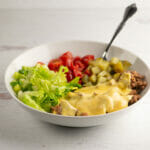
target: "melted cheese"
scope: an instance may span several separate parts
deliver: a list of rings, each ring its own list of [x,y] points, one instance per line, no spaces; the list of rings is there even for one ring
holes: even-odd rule
[[[64,100],[63,101],[62,99],[60,104],[62,108],[62,114],[66,116],[75,116],[75,115],[77,111],[77,109],[71,105],[68,101]]]
[[[128,94],[131,92],[130,86],[129,88],[130,83],[130,79],[128,74],[126,73],[127,74],[123,76],[119,82],[117,82],[114,80],[112,80],[106,83],[101,84],[96,86],[84,87],[73,92],[68,93],[67,97],[64,99],[60,99],[62,106],[62,115],[75,115],[75,112],[77,112],[77,115],[81,115],[83,113],[88,113],[88,115],[94,115],[103,114],[119,110],[124,108],[128,106],[128,103],[132,96]],[[125,78],[125,80],[122,79]],[[122,85],[124,86],[119,86]]]

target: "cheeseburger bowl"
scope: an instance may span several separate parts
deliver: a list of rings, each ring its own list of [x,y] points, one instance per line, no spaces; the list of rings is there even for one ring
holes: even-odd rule
[[[126,60],[132,63],[132,65],[131,69],[136,71],[145,76],[147,83],[147,84],[146,88],[142,91],[140,100],[129,106],[123,109],[109,113],[100,115],[84,116],[67,116],[50,113],[40,111],[33,108],[25,104],[17,98],[10,84],[12,80],[12,75],[17,71],[23,66],[33,66],[38,62],[40,61],[46,63],[44,64],[48,64],[49,60],[52,59],[59,57],[63,52],[69,51],[73,53],[73,55],[78,56],[83,56],[87,54],[91,54],[95,56],[96,57],[101,57],[106,45],[105,43],[90,41],[62,41],[64,42],[60,42],[50,43],[33,48],[26,51],[22,54],[13,60],[8,67],[5,73],[5,84],[10,94],[17,103],[19,107],[20,106],[26,111],[28,112],[36,118],[50,123],[63,126],[74,127],[87,127],[100,125],[105,124],[109,124],[114,121],[123,116],[123,115],[135,110],[135,108],[143,102],[147,94],[148,94],[150,81],[150,72],[148,67],[146,63],[140,58],[134,54],[122,48],[120,48],[116,46],[112,46],[109,52],[108,60],[109,59],[113,57],[116,57],[122,60]]]

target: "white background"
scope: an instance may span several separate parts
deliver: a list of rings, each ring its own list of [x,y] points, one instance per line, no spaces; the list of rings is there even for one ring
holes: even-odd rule
[[[123,7],[129,4],[130,3],[136,2],[141,7],[145,7],[149,8],[150,6],[149,0],[0,0],[0,8],[5,8],[18,9],[22,9],[39,8],[98,8],[110,8],[115,7],[113,8],[119,7]]]
[[[0,150],[71,150],[146,150],[150,150],[150,96],[146,98],[144,102],[132,112],[121,118],[116,123],[90,128],[70,128],[60,127],[42,122],[37,120],[18,106],[13,100],[7,92],[4,83],[4,73],[7,66],[11,61],[13,59],[28,48],[52,41],[80,39],[81,40],[91,40],[108,42],[121,18],[125,7],[129,4],[136,1],[126,0],[0,0]],[[137,0],[138,12],[126,25],[113,44],[114,44],[129,50],[135,53],[145,60],[145,61],[150,67],[150,4],[150,0]]]

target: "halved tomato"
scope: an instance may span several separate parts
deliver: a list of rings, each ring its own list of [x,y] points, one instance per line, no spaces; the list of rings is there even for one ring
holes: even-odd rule
[[[90,70],[86,69],[84,72],[84,74],[85,74],[89,76],[91,75],[91,74]]]
[[[72,71],[70,70],[66,73],[67,81],[69,81],[73,80],[74,76]]]
[[[78,56],[74,58],[74,65],[76,66],[77,65],[79,70],[82,71],[85,69],[85,66],[82,61],[80,57]]]
[[[61,57],[60,55],[60,59],[62,60],[64,66],[70,67],[73,63],[73,58],[72,53],[68,51],[69,52],[64,53]]]
[[[94,60],[94,55],[87,55],[82,58],[82,61],[87,67],[89,63],[89,61]]]
[[[63,63],[61,59],[53,59],[49,62],[48,67],[50,69],[56,71],[58,71],[60,66],[64,64]]]

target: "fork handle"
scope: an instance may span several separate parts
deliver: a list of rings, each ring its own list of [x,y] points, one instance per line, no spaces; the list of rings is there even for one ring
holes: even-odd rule
[[[134,15],[137,10],[136,4],[134,3],[130,5],[125,9],[125,10],[123,18],[116,30],[112,38],[106,48],[103,54],[102,58],[106,60],[107,60],[107,53],[112,43],[116,37],[120,32],[128,19],[133,16],[133,13]]]

